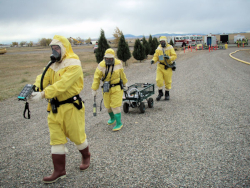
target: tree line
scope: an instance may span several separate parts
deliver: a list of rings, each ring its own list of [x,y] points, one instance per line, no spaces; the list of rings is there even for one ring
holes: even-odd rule
[[[149,35],[149,37],[148,42],[145,37],[144,35],[142,39],[137,39],[135,40],[133,53],[131,54],[128,43],[125,39],[125,38],[121,30],[117,27],[116,28],[113,34],[114,40],[113,39],[114,46],[118,48],[117,51],[117,57],[124,62],[127,67],[126,62],[131,58],[132,54],[135,60],[141,61],[148,58],[147,57],[148,55],[152,55],[155,53],[155,49],[158,47],[159,43],[158,39]],[[98,50],[97,48],[95,55],[97,64],[98,63],[100,63],[103,59],[105,51],[109,48],[110,48],[110,46],[105,36],[104,30],[102,29],[101,28],[100,36],[98,40]],[[89,38],[85,41],[79,37],[75,38],[70,37],[68,39],[71,44],[75,44],[76,45],[78,44],[91,43],[91,38]],[[51,43],[52,39],[48,38],[41,38],[43,39],[39,39],[38,43],[42,46],[47,46]],[[26,41],[22,41],[21,43],[20,41],[20,46],[28,46],[32,47],[33,46],[33,42],[31,40],[28,44]],[[18,42],[12,42],[12,46],[18,46]],[[173,42],[171,38],[170,44],[173,45]]]
[[[159,42],[156,37],[152,37],[150,34],[148,41],[146,39],[144,35],[141,40],[137,38],[134,44],[134,49],[132,54],[131,56],[130,48],[129,50],[128,41],[127,43],[123,34],[119,29],[120,28],[116,28],[114,33],[113,35],[115,39],[113,41],[115,45],[118,49],[117,50],[117,57],[124,62],[126,67],[126,63],[131,57],[133,54],[133,56],[136,60],[141,61],[148,58],[147,57],[148,55],[152,55],[155,53],[155,49],[159,46]],[[100,63],[103,59],[106,49],[110,48],[110,45],[109,45],[105,36],[104,30],[101,29],[101,33],[98,42],[98,48],[95,54],[97,63]]]

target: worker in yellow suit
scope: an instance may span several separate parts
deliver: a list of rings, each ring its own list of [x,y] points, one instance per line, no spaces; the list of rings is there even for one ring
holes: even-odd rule
[[[128,80],[127,80],[121,61],[115,58],[115,53],[113,49],[110,48],[105,51],[104,60],[99,63],[97,68],[96,68],[92,85],[92,93],[95,97],[100,84],[100,80],[104,81],[103,82],[103,95],[104,105],[107,110],[109,114],[110,118],[107,123],[110,125],[114,124],[116,121],[116,125],[113,127],[113,131],[117,131],[121,129],[123,125],[121,121],[121,109],[123,93],[123,87],[127,87],[126,85]]]
[[[37,102],[43,98],[50,99],[50,103],[48,105],[48,123],[50,134],[50,141],[53,165],[54,165],[54,171],[51,176],[45,177],[43,179],[44,183],[52,183],[66,176],[65,165],[65,161],[67,149],[65,146],[68,137],[74,143],[81,154],[81,159],[80,170],[84,170],[88,168],[90,164],[90,153],[85,131],[85,107],[79,95],[83,88],[84,84],[83,72],[79,58],[73,51],[70,43],[66,37],[55,35],[50,45],[52,50],[51,60],[52,58],[55,63],[51,64],[44,75],[43,83],[40,84],[42,75],[37,76],[36,81],[34,85],[38,88],[38,92],[33,92],[29,101]],[[41,87],[46,89],[41,90]]]
[[[160,100],[163,95],[163,88],[165,82],[165,100],[169,100],[170,98],[169,92],[171,88],[173,69],[174,71],[176,67],[174,66],[173,66],[173,62],[177,57],[176,53],[172,45],[168,44],[167,39],[165,36],[161,36],[160,39],[160,44],[157,49],[156,48],[152,61],[151,59],[151,64],[153,64],[157,62],[159,62],[157,65],[156,81],[158,88],[158,95],[156,99],[158,101]]]

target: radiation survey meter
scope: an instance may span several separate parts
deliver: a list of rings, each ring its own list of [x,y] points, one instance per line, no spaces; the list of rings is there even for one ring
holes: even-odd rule
[[[19,99],[17,100],[25,101],[25,106],[23,114],[23,117],[26,119],[30,119],[30,115],[29,104],[27,101],[34,90],[34,88],[35,86],[31,84],[26,84],[25,86],[20,93],[17,98]],[[26,118],[26,111],[27,113],[28,116]]]

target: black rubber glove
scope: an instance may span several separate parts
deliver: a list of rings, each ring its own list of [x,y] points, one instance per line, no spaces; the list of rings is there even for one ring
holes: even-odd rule
[[[167,59],[169,59],[171,58],[167,55],[163,56]]]
[[[151,60],[151,65],[154,64],[154,60]]]

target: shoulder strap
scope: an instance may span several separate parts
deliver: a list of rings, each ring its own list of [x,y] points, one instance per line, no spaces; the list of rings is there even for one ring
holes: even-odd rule
[[[108,74],[110,66],[107,66],[106,64],[105,76],[106,77],[102,78],[102,80],[103,82],[106,78]]]
[[[172,66],[169,64],[167,62],[165,57],[163,57],[165,62],[167,66],[171,68]],[[163,47],[162,49],[163,53],[163,56],[165,56],[165,52]]]
[[[114,66],[113,64],[112,67],[110,78],[110,82],[111,81],[111,77],[113,72]]]
[[[106,68],[105,76],[106,77],[102,78],[102,80],[103,82],[106,78],[108,74],[110,67],[110,66],[106,66]],[[114,65],[112,65],[111,73],[110,78],[111,81],[112,72],[113,74]],[[108,70],[107,68],[108,67]]]

